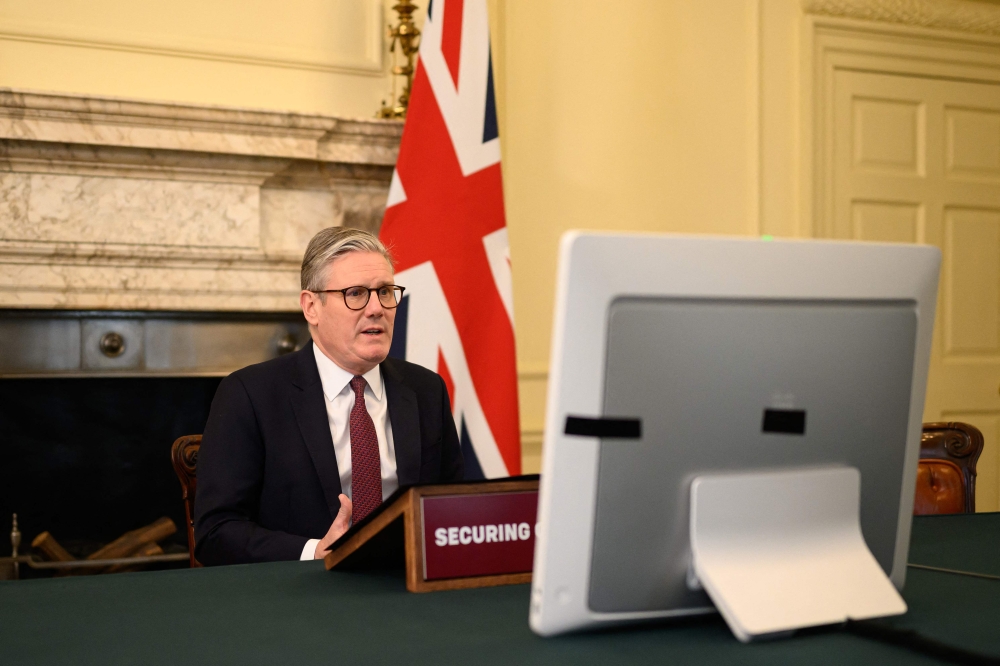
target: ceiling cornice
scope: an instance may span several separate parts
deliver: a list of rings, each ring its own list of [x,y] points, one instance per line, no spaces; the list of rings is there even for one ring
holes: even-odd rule
[[[803,0],[803,9],[808,14],[863,20],[961,32],[1000,36],[1000,3],[978,0]]]

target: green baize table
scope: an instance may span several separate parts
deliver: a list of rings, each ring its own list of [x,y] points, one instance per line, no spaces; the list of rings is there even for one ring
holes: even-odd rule
[[[327,572],[318,561],[277,563],[0,583],[0,664],[140,665],[169,664],[288,664],[547,664],[854,664],[937,663],[931,658],[831,628],[806,631],[788,639],[740,645],[718,615],[545,639],[534,636],[527,624],[529,585],[417,594],[407,593],[402,573]],[[910,611],[902,616],[881,620],[896,627],[918,630],[922,635],[972,650],[1000,656],[1000,581],[909,568],[904,595]],[[910,558],[913,563],[1000,575],[1000,513],[915,518]]]

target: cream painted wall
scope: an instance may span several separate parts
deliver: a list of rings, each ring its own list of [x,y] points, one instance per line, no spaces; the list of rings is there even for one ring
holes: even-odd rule
[[[0,0],[0,86],[140,99],[272,109],[371,118],[390,89],[388,46],[383,38],[392,0],[147,0],[138,3],[125,0]]]
[[[514,280],[525,471],[537,470],[540,456],[558,238],[565,229],[576,228],[740,234],[799,234],[797,186],[798,62],[800,0],[489,0]],[[159,100],[371,117],[390,88],[383,32],[393,0],[145,0],[140,4],[119,0],[0,0],[0,86]]]
[[[502,114],[504,175],[513,272],[526,470],[537,469],[543,419],[558,239],[565,230],[574,228],[733,234],[761,234],[761,210],[768,212],[768,233],[796,233],[794,179],[790,174],[797,152],[795,123],[798,98],[783,51],[794,50],[799,3],[779,0],[679,0],[671,2],[577,2],[562,0],[529,3],[510,0],[502,6],[503,41],[504,91]],[[774,38],[767,51],[767,125],[762,124],[761,26]],[[767,206],[761,200],[761,165],[770,175]],[[776,145],[761,153],[762,130]]]

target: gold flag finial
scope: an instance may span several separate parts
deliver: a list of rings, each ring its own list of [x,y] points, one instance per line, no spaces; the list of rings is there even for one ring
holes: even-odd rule
[[[387,105],[384,99],[380,109],[376,114],[378,118],[393,119],[405,118],[408,105],[415,68],[415,58],[419,48],[420,31],[413,21],[413,13],[419,7],[408,0],[401,0],[392,8],[398,14],[399,22],[396,26],[389,25],[387,35],[391,39],[389,52],[393,54],[394,64],[391,71],[393,76],[403,76],[407,79],[402,92],[395,104]],[[404,64],[396,65],[396,48],[399,44],[399,53],[406,59]],[[393,88],[390,99],[394,98],[396,93],[396,79],[393,77]]]

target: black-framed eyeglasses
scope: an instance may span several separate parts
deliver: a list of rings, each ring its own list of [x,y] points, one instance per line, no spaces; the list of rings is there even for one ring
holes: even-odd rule
[[[385,285],[372,289],[362,286],[355,286],[342,289],[313,291],[313,293],[342,293],[345,304],[350,310],[363,310],[369,302],[372,291],[377,293],[378,299],[383,308],[390,309],[397,307],[402,298],[405,287],[394,285]]]

